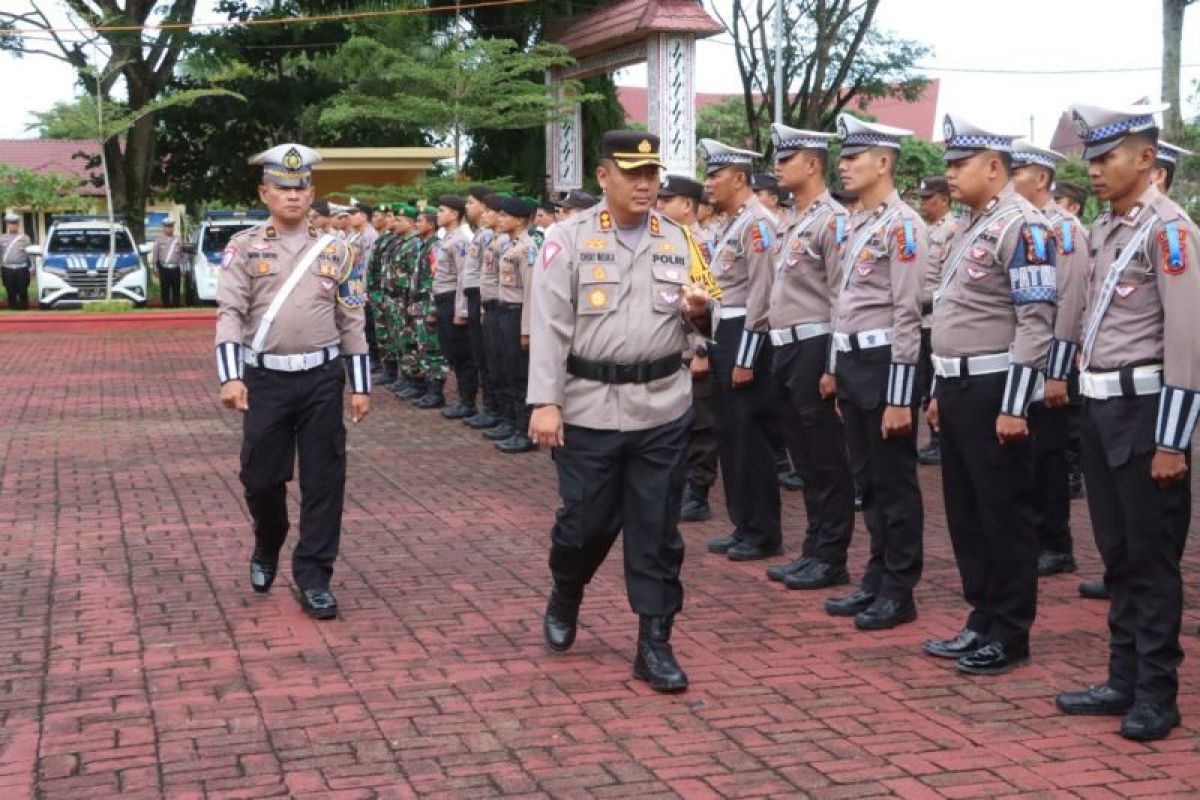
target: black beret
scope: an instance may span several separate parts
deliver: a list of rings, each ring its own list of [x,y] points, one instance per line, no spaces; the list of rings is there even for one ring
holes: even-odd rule
[[[941,175],[934,175],[923,178],[917,192],[920,197],[929,197],[938,194],[944,194],[949,195],[949,188],[947,179]]]
[[[751,182],[751,186],[754,191],[767,190],[778,193],[779,188],[777,179],[773,176],[765,174],[757,173],[752,175]]]
[[[1086,202],[1088,194],[1087,189],[1072,182],[1060,180],[1056,180],[1052,190],[1053,198],[1066,197],[1077,203],[1082,207]]]
[[[438,206],[444,206],[461,212],[465,210],[465,200],[460,196],[452,194],[445,194],[438,197],[437,202]]]
[[[468,195],[482,202],[486,197],[495,191],[486,185],[471,185],[468,189]]]
[[[374,211],[374,207],[369,203],[362,201],[355,202],[354,208],[368,216],[372,215]]]
[[[704,188],[701,183],[685,176],[674,174],[668,174],[663,177],[657,196],[665,198],[680,196],[691,198],[700,204],[704,193]]]
[[[484,197],[483,201],[486,207],[491,210],[496,211],[501,210],[501,204],[504,198],[508,196],[504,193],[494,192]]]
[[[518,197],[503,197],[500,202],[500,210],[512,216],[521,217],[526,218],[532,216],[536,208],[536,204],[524,198]]]
[[[561,207],[565,209],[578,210],[584,210],[592,207],[599,202],[597,198],[589,192],[579,189],[572,189],[560,203]]]
[[[316,212],[319,216],[331,216],[331,210],[328,201],[324,199],[318,199],[313,202],[312,206],[312,210]]]

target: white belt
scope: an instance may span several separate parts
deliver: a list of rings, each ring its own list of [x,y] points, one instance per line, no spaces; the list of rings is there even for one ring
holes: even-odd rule
[[[1079,382],[1080,392],[1083,396],[1097,400],[1106,400],[1114,397],[1150,395],[1159,393],[1163,385],[1161,365],[1148,365],[1122,370],[1096,372],[1090,371],[1081,372]]]
[[[890,345],[893,340],[892,329],[874,329],[851,334],[833,333],[833,339],[835,347],[838,352],[848,352]]]
[[[1012,359],[1008,352],[993,354],[965,357],[942,357],[935,354],[931,356],[934,372],[937,377],[946,378],[959,378],[974,375],[992,374],[1007,371]]]
[[[317,367],[337,357],[340,352],[338,345],[333,345],[314,352],[289,355],[259,354],[248,348],[244,348],[244,361],[248,366],[260,367],[274,371],[293,372],[306,371]]]
[[[726,307],[722,306],[720,310],[720,319],[727,319],[740,318],[746,316],[746,309],[743,307]]]
[[[769,334],[772,344],[776,346],[782,346],[829,334],[832,329],[830,323],[824,322],[808,323],[791,326],[787,328],[770,330]]]

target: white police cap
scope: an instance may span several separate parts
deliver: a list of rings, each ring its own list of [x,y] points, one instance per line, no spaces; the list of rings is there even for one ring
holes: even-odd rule
[[[943,132],[945,151],[943,158],[947,163],[968,158],[982,151],[989,150],[1012,154],[1014,135],[990,131],[958,115],[946,114],[943,121]]]
[[[837,135],[833,133],[812,131],[793,128],[777,123],[772,123],[770,127],[775,160],[788,156],[804,149],[828,150],[830,141],[836,139]]]
[[[754,159],[762,157],[760,153],[738,148],[734,148],[712,139],[705,138],[700,140],[698,144],[698,154],[705,162],[705,168],[706,174],[711,174],[727,166],[734,165],[752,165]]]
[[[1136,103],[1113,107],[1078,104],[1072,104],[1069,108],[1076,132],[1085,144],[1083,158],[1090,161],[1103,155],[1117,146],[1129,135],[1159,129],[1153,115],[1169,108],[1167,104]]]
[[[7,223],[15,223],[20,221],[20,217],[14,213],[6,213],[4,216],[4,221]]]
[[[1034,165],[1044,167],[1053,171],[1066,159],[1064,155],[1055,151],[1038,147],[1025,140],[1015,140],[1012,145],[1012,161],[1014,167],[1018,167]]]
[[[842,144],[841,155],[846,156],[855,155],[874,147],[887,147],[899,150],[902,139],[913,136],[912,131],[896,127],[863,121],[849,114],[843,113],[838,116],[837,123],[838,137]]]
[[[266,150],[250,158],[248,163],[263,166],[263,181],[281,186],[307,188],[311,183],[311,166],[322,161],[320,154],[314,149],[296,143],[285,143]]]
[[[1193,155],[1193,152],[1163,140],[1159,140],[1157,144],[1156,161],[1173,167],[1177,166],[1180,159],[1186,156]]]

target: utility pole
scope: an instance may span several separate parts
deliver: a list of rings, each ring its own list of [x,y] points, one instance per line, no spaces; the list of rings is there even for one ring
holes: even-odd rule
[[[783,10],[784,0],[775,0],[774,31],[775,35],[774,74],[774,87],[775,91],[774,104],[774,121],[778,124],[783,124],[784,95],[783,78],[783,59],[784,17]]]

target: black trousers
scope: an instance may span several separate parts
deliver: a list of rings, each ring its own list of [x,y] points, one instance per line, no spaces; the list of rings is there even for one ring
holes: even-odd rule
[[[966,626],[987,638],[1017,649],[1028,647],[1029,631],[1036,616],[1038,543],[1033,524],[1033,446],[1029,440],[1001,445],[995,431],[1007,375],[1003,373],[955,379],[938,379],[937,394],[941,432],[943,494],[947,523],[967,602],[971,607]]]
[[[495,388],[489,370],[482,322],[480,289],[475,287],[464,290],[468,305],[468,323],[467,328],[472,361],[476,374],[477,386],[482,389],[484,408],[491,411],[496,409]]]
[[[819,381],[825,370],[830,336],[826,335],[774,348],[772,376],[780,395],[779,412],[781,426],[794,467],[804,480],[803,494],[808,525],[800,554],[837,567],[844,566],[854,527],[854,484],[847,458],[845,434],[833,400],[823,400],[819,393]]]
[[[3,283],[7,297],[8,308],[15,310],[23,310],[29,308],[28,288],[30,281],[30,269],[26,267],[2,267]]]
[[[181,269],[177,267],[159,266],[157,270],[160,286],[162,303],[163,307],[181,307]]]
[[[623,531],[624,571],[630,607],[638,615],[671,617],[682,608],[683,590],[679,579],[685,545],[678,529],[690,416],[690,411],[673,422],[645,430],[628,432],[590,429],[567,424],[564,429],[565,446],[553,449],[552,456],[557,468],[561,503],[552,532],[549,564],[557,589],[568,597],[580,597],[611,548],[618,534]]]
[[[518,433],[527,433],[532,410],[526,404],[529,352],[521,346],[520,324],[522,309],[521,305],[501,303],[497,312],[499,337],[502,393],[504,417],[512,422]]]
[[[871,539],[870,556],[861,584],[863,589],[882,598],[900,601],[909,601],[923,570],[923,504],[917,477],[915,418],[913,428],[907,436],[883,438],[882,427],[891,352],[891,347],[879,347],[864,351],[838,354],[838,404],[845,426],[847,443],[855,469],[855,478],[863,497],[863,517]]]
[[[375,329],[376,323],[376,311],[373,303],[368,302],[364,308],[365,320],[365,333],[368,346],[368,352],[372,365],[381,365],[383,359],[381,358]]]
[[[489,301],[481,304],[483,310],[482,319],[482,329],[485,360],[488,365],[488,377],[493,387],[495,410],[497,415],[511,422],[507,415],[506,396],[504,384],[503,355],[501,346],[500,315],[497,301]]]
[[[914,393],[919,402],[919,406],[922,410],[927,408],[929,403],[933,378],[931,333],[931,328],[921,327],[921,341],[918,359]]]
[[[749,386],[734,389],[731,379],[743,328],[742,320],[736,318],[718,325],[715,343],[710,350],[712,401],[721,473],[729,515],[735,526],[734,535],[740,540],[762,548],[777,548],[782,542],[780,523],[780,500],[775,451],[771,443],[771,426],[776,424],[776,410],[778,399],[770,371],[771,347],[768,343],[762,349],[754,366],[754,380]]]
[[[699,380],[693,379],[693,419],[690,430],[690,438],[687,451],[687,483],[707,489],[715,483],[718,469],[718,450],[713,421],[711,377],[706,377]]]
[[[1073,553],[1070,525],[1070,499],[1067,448],[1071,410],[1069,406],[1049,408],[1038,402],[1031,404],[1028,414],[1029,427],[1033,438],[1034,473],[1033,517],[1040,550],[1061,553]]]
[[[300,590],[328,588],[339,546],[346,468],[346,432],[342,416],[345,379],[343,362],[336,358],[319,367],[301,372],[289,373],[246,367],[245,380],[249,394],[249,408],[244,417],[240,477],[253,523],[257,554],[271,559],[279,554],[289,529],[286,483],[292,479],[294,463],[299,455],[300,514],[298,539],[293,555],[293,577]]]
[[[434,296],[438,323],[437,327],[440,347],[444,358],[454,371],[459,399],[474,407],[479,388],[477,371],[474,363],[468,325],[454,325],[455,307],[455,292],[444,292]]]
[[[1164,490],[1151,480],[1158,395],[1102,400],[1084,399],[1081,436],[1082,460],[1095,539],[1105,566],[1105,579],[1111,593],[1108,622],[1110,633],[1109,685],[1145,701],[1174,702],[1178,687],[1178,667],[1184,657],[1179,642],[1183,599],[1180,566],[1191,517],[1190,459],[1188,476]]]

